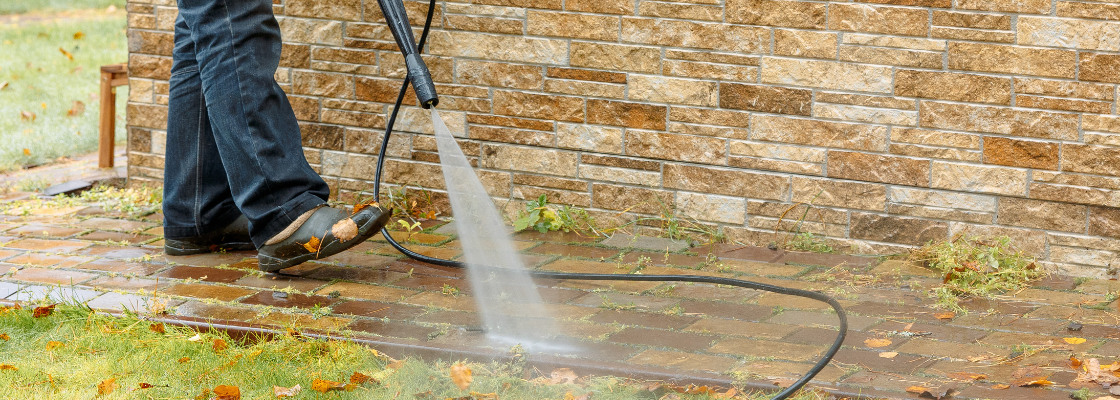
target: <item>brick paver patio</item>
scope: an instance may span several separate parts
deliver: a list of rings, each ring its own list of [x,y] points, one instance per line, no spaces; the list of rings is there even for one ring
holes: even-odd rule
[[[918,398],[905,390],[911,386],[960,390],[953,398],[1031,399],[1068,399],[1075,373],[1067,359],[1099,357],[1104,365],[1120,356],[1120,312],[1115,296],[1120,282],[1053,276],[1014,295],[965,303],[969,313],[940,319],[923,289],[939,285],[939,275],[895,261],[880,262],[873,258],[792,252],[723,244],[689,249],[663,238],[589,238],[573,234],[528,232],[514,236],[528,264],[542,270],[627,274],[698,274],[738,278],[791,287],[825,291],[838,298],[850,313],[851,330],[845,345],[832,364],[817,377],[817,386],[878,397]],[[172,315],[303,329],[344,330],[428,348],[466,348],[483,345],[471,290],[461,271],[406,260],[379,237],[323,262],[313,262],[283,271],[293,276],[260,275],[252,251],[171,258],[162,254],[160,214],[132,220],[92,205],[41,215],[0,217],[0,298],[22,302],[50,295],[79,300],[96,309],[148,309],[155,299],[165,304]],[[581,344],[588,362],[616,362],[704,378],[737,376],[762,383],[787,380],[805,372],[835,337],[836,316],[824,304],[800,298],[706,284],[590,281],[537,281],[562,337]],[[461,253],[453,229],[437,221],[427,221],[421,234],[393,233],[421,253],[451,258]],[[1055,386],[997,388],[1023,377],[1020,368],[1036,365]],[[873,349],[864,341],[874,338],[888,339],[891,344]],[[982,381],[963,378],[961,372],[987,375]],[[1071,345],[1064,337],[1086,338],[1084,343]],[[1088,385],[1096,396],[1108,395],[1097,385]],[[3,198],[21,198],[27,194],[9,193]],[[1071,331],[1071,321],[1083,326]]]

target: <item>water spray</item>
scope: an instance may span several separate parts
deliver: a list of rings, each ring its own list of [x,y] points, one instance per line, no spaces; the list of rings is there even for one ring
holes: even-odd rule
[[[425,22],[419,41],[416,45],[402,0],[377,0],[398,46],[404,55],[408,73],[403,83],[387,123],[378,158],[375,173],[373,198],[379,199],[382,168],[394,124],[410,83],[413,85],[419,104],[426,110],[438,105],[438,99],[431,76],[420,54],[427,38],[434,13],[436,0],[430,0]],[[846,313],[836,300],[819,292],[788,288],[744,280],[696,275],[637,275],[591,274],[540,271],[529,271],[530,277],[543,279],[678,282],[690,282],[726,285],[808,298],[827,303],[834,309],[839,320],[839,329],[835,341],[818,362],[798,380],[774,396],[774,400],[785,399],[801,388],[826,367],[841,347],[846,336],[848,326]],[[462,262],[426,256],[412,251],[393,239],[388,230],[383,228],[382,235],[395,249],[413,259],[431,264],[462,269],[467,266]]]

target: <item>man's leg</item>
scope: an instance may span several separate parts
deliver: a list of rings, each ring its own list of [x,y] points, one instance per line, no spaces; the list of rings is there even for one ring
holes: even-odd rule
[[[272,0],[178,0],[180,16],[188,27],[193,40],[205,102],[221,161],[224,165],[234,203],[249,218],[251,237],[258,248],[293,223],[303,214],[324,204],[329,194],[329,187],[311,168],[304,157],[298,123],[284,93],[273,77],[280,61],[281,43],[279,25],[272,14]]]
[[[211,244],[233,249],[252,249],[245,221],[239,219],[241,212],[234,203],[203,99],[202,84],[190,30],[181,17],[176,21],[173,60],[170,81],[163,210],[165,221],[166,250],[171,256],[212,251]],[[239,234],[217,235],[235,221],[240,221]]]

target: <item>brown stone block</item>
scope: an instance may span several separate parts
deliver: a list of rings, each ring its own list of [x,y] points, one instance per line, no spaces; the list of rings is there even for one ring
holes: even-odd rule
[[[527,33],[531,35],[566,37],[585,39],[617,41],[619,37],[620,21],[619,17],[583,14],[529,10],[527,15],[528,21]]]
[[[304,45],[284,43],[282,49],[280,63],[280,67],[301,68],[310,68],[311,53],[310,49],[310,45]],[[374,64],[371,53],[370,64]]]
[[[876,6],[858,4],[830,3],[828,28],[835,30],[914,36],[925,36],[929,30],[929,12],[925,10],[909,8]]]
[[[1106,114],[1111,113],[1112,107],[1112,102],[1072,99],[1059,99],[1025,95],[1016,95],[1016,105],[1021,107],[1040,108],[1065,111]]]
[[[873,154],[838,151],[829,151],[828,158],[828,177],[865,181],[888,183],[925,187],[929,186],[930,161]]]
[[[697,51],[683,50],[665,49],[665,59],[675,59],[693,61],[716,63],[732,64],[752,66],[759,66],[759,57],[750,55],[731,53],[722,53],[706,51]]]
[[[720,98],[719,107],[726,108],[807,116],[811,114],[812,104],[812,91],[803,89],[796,89],[758,85],[752,85],[729,83],[721,83],[720,88]]]
[[[922,102],[920,117],[920,125],[925,127],[993,133],[1030,137],[1066,140],[1077,140],[1078,114],[1023,110],[1008,108],[980,106],[961,104],[930,102]]]
[[[970,13],[951,11],[938,11],[934,10],[932,17],[934,26],[946,26],[968,28],[986,29],[1011,30],[1011,16],[1000,14]]]
[[[1092,3],[1064,1],[1058,1],[1056,7],[1056,15],[1060,17],[1065,17],[1112,20],[1120,20],[1120,4]]]
[[[974,223],[989,224],[993,223],[994,215],[990,213],[967,211],[934,207],[917,206],[898,204],[888,204],[887,209],[887,213],[895,215],[902,215],[943,220],[957,221]]]
[[[575,42],[571,44],[571,65],[574,66],[638,72],[660,72],[660,50],[656,48],[635,46],[595,43]]]
[[[501,145],[484,144],[481,149],[482,167],[489,168],[566,176],[576,176],[577,160],[577,153],[568,151]]]
[[[592,183],[592,203],[594,207],[612,210],[628,210],[633,212],[649,214],[659,214],[662,210],[661,205],[673,206],[673,193],[668,191],[615,185]]]
[[[517,128],[532,129],[544,131],[552,131],[554,128],[554,123],[546,121],[542,121],[510,117],[506,117],[493,115],[475,114],[467,114],[467,121],[472,124],[496,125]]]
[[[766,28],[716,23],[704,23],[678,20],[623,17],[622,22],[622,41],[628,42],[662,46],[685,47],[751,53],[765,52],[769,49],[770,31]]]
[[[734,65],[684,61],[670,60],[664,60],[664,74],[670,76],[680,76],[707,79],[719,79],[729,81],[756,81],[758,74],[758,68]]]
[[[447,15],[445,27],[449,29],[483,32],[514,34],[522,34],[524,25],[521,20],[502,18],[462,15]]]
[[[1051,3],[1046,0],[960,0],[957,4],[957,8],[967,10],[978,10],[1019,13],[1036,14],[1045,14],[1049,12]]]
[[[891,49],[856,46],[840,46],[838,59],[842,61],[910,67],[927,68],[940,68],[942,64],[942,53],[899,49]]]
[[[132,127],[128,127],[128,149],[132,151],[145,152],[151,152],[151,131],[147,129],[141,129]]]
[[[814,29],[822,29],[825,25],[828,4],[797,1],[773,0],[728,0],[726,7],[727,21],[732,23]]]
[[[850,230],[852,238],[919,246],[935,240],[944,240],[948,238],[949,226],[946,222],[912,218],[889,216],[856,212],[852,213]]]
[[[642,1],[639,5],[638,15],[644,16],[709,21],[723,21],[724,8],[719,6],[674,3],[649,1]]]
[[[886,204],[886,185],[840,181],[825,179],[816,179],[794,176],[792,180],[792,201],[816,205],[877,211],[882,211]]]
[[[1076,70],[1076,52],[1067,50],[1034,48],[1004,45],[957,42],[949,42],[948,47],[948,69],[1003,73],[1021,75],[1031,75],[1073,78]],[[1082,57],[1082,70],[1084,74],[1086,59]]]
[[[588,192],[590,187],[588,182],[580,180],[568,179],[548,176],[521,174],[516,173],[511,175],[513,184],[553,188],[571,191],[575,191]]]
[[[385,41],[394,41],[393,36],[387,25],[383,24],[361,23],[347,23],[345,27],[345,36],[348,37],[363,39],[373,39]]]
[[[429,55],[422,56],[429,69],[434,81],[448,83],[452,82],[454,65],[453,59],[449,57],[441,57]],[[389,53],[381,52],[380,57],[380,74],[387,77],[394,78],[403,79],[407,74],[404,58],[399,52],[394,51]]]
[[[160,130],[166,130],[168,108],[163,106],[148,105],[131,103],[127,105],[127,124],[130,126],[149,128]]]
[[[952,8],[952,0],[858,0],[862,2],[884,4],[906,6],[941,8]]]
[[[342,98],[354,98],[354,81],[352,76],[340,74],[300,71],[293,71],[294,90],[295,94],[309,95]]]
[[[537,66],[466,60],[459,60],[455,69],[455,73],[460,84],[506,87],[522,89],[540,89],[543,81],[542,68]]]
[[[978,162],[982,162],[982,154],[977,151],[972,151],[960,149],[929,147],[920,145],[900,144],[892,143],[888,151],[893,154],[915,157],[938,159]]]
[[[710,167],[704,167],[667,163],[664,167],[664,187],[703,193],[721,194],[730,196],[777,200],[785,199],[790,186],[789,178],[785,176],[754,173],[743,171]]]
[[[930,36],[934,38],[963,40],[1004,43],[1014,43],[1016,39],[1014,32],[1006,31],[998,31],[980,30],[969,28],[941,27],[932,27]]]
[[[603,166],[634,169],[648,171],[661,171],[661,163],[657,162],[631,158],[620,157],[589,154],[583,154],[580,161],[585,164],[599,165]]]
[[[673,122],[669,124],[667,131],[674,133],[727,138],[740,139],[748,139],[750,135],[748,130],[735,128],[723,127],[717,127],[704,125],[686,124]]]
[[[584,122],[584,107],[582,98],[574,97],[547,95],[498,90],[494,94],[493,106],[495,114],[577,122]]]
[[[726,139],[724,139],[636,130],[629,130],[626,144],[626,153],[640,157],[710,164],[726,164]]]
[[[805,119],[798,119],[756,114],[752,116],[752,125],[754,138],[758,140],[858,150],[876,150],[881,151],[886,149],[887,131],[885,127],[877,126]]]
[[[632,128],[662,130],[666,127],[666,107],[654,105],[614,101],[587,99],[587,123],[620,126]]]
[[[814,175],[819,176],[823,175],[823,169],[821,164],[817,164],[804,162],[788,161],[748,157],[730,156],[728,162],[729,166],[746,169],[794,173],[805,175]]]
[[[376,53],[372,51],[346,49],[342,48],[335,48],[315,47],[311,53],[311,59],[318,61],[326,61],[357,64],[365,64],[372,65],[376,64]],[[298,46],[301,47],[311,47],[309,46]]]
[[[130,54],[143,54],[167,56],[171,56],[174,46],[174,38],[172,32],[164,32],[133,30],[129,29],[127,34],[128,38],[128,48]]]
[[[128,70],[130,78],[147,78],[165,80],[169,79],[172,62],[172,58],[151,56],[139,54],[133,54],[129,56]]]
[[[292,107],[297,118],[302,121],[318,121],[320,107],[318,99],[313,97],[305,97],[288,95],[288,100]]]
[[[540,64],[567,65],[569,61],[569,44],[567,40],[539,38],[535,37],[504,35],[461,31],[435,31],[430,36],[430,53],[442,56]]]
[[[330,109],[323,109],[321,112],[321,122],[330,124],[334,124],[373,129],[384,128],[386,123],[385,116],[380,114],[346,111]]]
[[[1000,197],[999,202],[997,223],[1007,225],[1071,232],[1084,232],[1086,227],[1087,207],[1082,205],[1076,205],[1054,202],[1007,197]]]
[[[847,104],[852,105],[885,108],[891,108],[903,110],[917,110],[917,104],[916,100],[900,99],[894,97],[862,95],[845,93],[825,92],[817,92],[815,101],[824,103]]]
[[[774,55],[830,59],[835,59],[837,55],[838,36],[836,33],[782,29],[774,29]]]
[[[318,124],[306,123],[302,123],[300,126],[303,146],[308,147],[330,150],[342,150],[342,146],[344,137],[344,130],[342,127]]]
[[[610,83],[627,83],[626,74],[622,73],[602,71],[587,70],[553,67],[547,67],[547,76],[551,78],[569,79],[591,81]]]
[[[284,14],[290,16],[297,16],[317,18],[321,18],[325,16],[335,19],[354,21],[358,21],[362,15],[362,4],[361,0],[287,0],[284,5]]]
[[[410,23],[416,31],[415,34],[418,38],[419,32],[418,27],[422,27],[428,10],[429,2],[421,0],[417,1],[411,0],[404,0],[403,4]],[[377,2],[364,2],[364,21],[379,24],[385,24],[384,17],[380,10]],[[443,7],[437,4],[433,18],[433,27],[440,27],[440,24],[443,19]],[[318,19],[323,17],[319,14]]]
[[[508,128],[503,128],[483,126],[469,126],[468,133],[470,138],[484,141],[501,142],[547,147],[551,147],[556,143],[555,135],[550,132],[546,132],[531,130],[524,130]]]
[[[1035,182],[1030,183],[1030,198],[1034,199],[1055,201],[1069,203],[1108,206],[1119,205],[1112,200],[1114,191],[1094,188],[1085,188],[1073,186],[1057,185]]]
[[[977,75],[954,73],[907,70],[901,70],[896,73],[895,82],[895,92],[897,96],[929,98],[948,100],[1002,104],[1009,105],[1011,96],[1011,79]]]
[[[1080,68],[1079,79],[1085,81],[1120,83],[1120,55],[1095,53],[1082,53],[1080,57]]]
[[[634,10],[635,2],[626,0],[570,0],[565,3],[565,9],[571,11],[611,14],[634,15]],[[554,0],[559,4],[560,0]]]
[[[1089,235],[1100,236],[1104,236],[1116,238],[1120,238],[1120,208],[1108,207],[1089,207],[1088,231]]]
[[[1017,94],[1032,94],[1048,96],[1069,97],[1098,100],[1114,100],[1113,85],[1054,80],[1016,77],[1014,83],[1014,89]]]
[[[1120,148],[1066,143],[1063,147],[1061,157],[1062,171],[1077,172],[1116,176],[1120,176]]]

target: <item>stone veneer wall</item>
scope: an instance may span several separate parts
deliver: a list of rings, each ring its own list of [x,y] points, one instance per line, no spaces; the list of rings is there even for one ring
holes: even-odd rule
[[[443,114],[495,197],[521,199],[548,194],[553,201],[588,207],[601,217],[632,218],[657,207],[630,207],[656,196],[700,220],[722,227],[731,238],[758,245],[771,241],[780,216],[796,202],[814,202],[803,228],[870,252],[888,252],[961,233],[1008,234],[1052,267],[1081,275],[1115,275],[1120,260],[1120,118],[1116,114],[1116,83],[1120,83],[1120,21],[1120,4],[1058,0],[873,0],[869,2],[741,0],[466,0],[474,3],[440,0],[427,58],[441,95]],[[403,65],[374,0],[277,0],[274,8],[285,34],[284,59],[276,77],[288,93],[301,122],[307,159],[341,191],[367,188],[387,110],[401,83]],[[130,176],[135,183],[161,180],[174,8],[172,0],[129,0],[130,88],[128,112]],[[404,111],[387,159],[387,181],[443,189],[428,115],[413,107]],[[406,2],[415,27],[421,22],[427,2]],[[804,208],[793,208],[780,228],[787,229]]]

